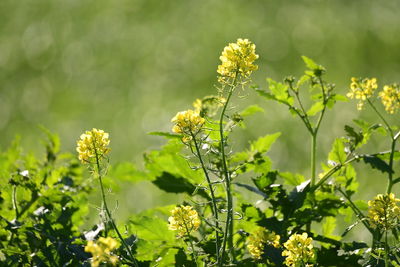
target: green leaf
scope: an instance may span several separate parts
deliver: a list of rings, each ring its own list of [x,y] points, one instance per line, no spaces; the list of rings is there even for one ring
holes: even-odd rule
[[[264,97],[265,98],[269,100],[277,100],[273,94],[266,92],[263,90],[257,89],[256,91],[259,95]]]
[[[269,186],[275,182],[277,178],[278,172],[276,171],[272,171],[260,176],[252,179],[254,183],[257,187],[258,189],[263,190],[268,186]]]
[[[331,99],[332,99],[336,101],[348,102],[349,100],[346,96],[339,94],[332,94]]]
[[[328,158],[331,165],[334,164],[343,164],[346,160],[347,156],[345,150],[345,143],[344,145],[345,139],[341,138],[337,138],[334,142],[330,154],[329,152]]]
[[[167,132],[161,132],[157,131],[155,132],[150,132],[146,134],[150,135],[161,136],[166,138],[169,139],[181,139],[182,137],[182,135],[174,134]]]
[[[288,85],[281,83],[275,81],[269,78],[267,78],[268,84],[269,84],[269,88],[273,96],[279,101],[287,104],[292,105],[294,101],[293,98],[292,96],[291,98],[288,92]]]
[[[302,56],[302,58],[307,67],[308,68],[312,70],[318,69],[319,67],[319,65],[317,64],[311,59],[305,56]]]
[[[202,190],[195,190],[198,188],[186,179],[182,177],[177,177],[167,172],[163,172],[160,176],[156,177],[156,178],[152,183],[162,190],[169,193],[186,193],[190,195],[196,193],[208,199],[208,195]]]
[[[244,117],[252,115],[259,112],[264,112],[264,109],[260,107],[257,105],[250,105],[241,112],[240,111],[240,116]]]
[[[281,172],[280,171],[279,176],[283,178],[287,184],[294,186],[295,186],[299,185],[305,181],[305,180],[304,176],[300,174],[296,174],[289,172]]]
[[[384,161],[378,157],[376,156],[366,155],[363,157],[363,161],[367,164],[372,165],[370,166],[374,169],[376,169],[384,173],[394,173],[393,169],[391,169],[389,165]]]
[[[333,233],[336,227],[336,218],[331,216],[327,217],[326,217],[322,225],[323,236],[330,237],[330,238],[334,237]]]
[[[268,151],[273,143],[274,143],[281,134],[280,132],[274,134],[263,136],[265,137],[261,137],[255,141],[250,144],[250,147],[251,151],[257,151],[261,153],[264,153]]]
[[[307,115],[310,116],[314,116],[318,113],[323,110],[324,106],[322,101],[320,101],[315,103],[314,103],[311,108],[307,111]]]

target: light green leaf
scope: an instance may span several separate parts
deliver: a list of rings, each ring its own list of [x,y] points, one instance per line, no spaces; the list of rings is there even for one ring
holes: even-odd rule
[[[329,153],[328,158],[331,164],[339,164],[337,163],[343,164],[346,160],[347,154],[346,156],[345,147],[345,143],[344,145],[345,139],[341,138],[338,138],[334,141],[331,152]]]
[[[268,151],[273,143],[274,143],[281,134],[280,132],[274,134],[263,136],[265,137],[261,137],[255,141],[251,143],[250,147],[251,151],[257,151],[261,153],[264,153]]]
[[[275,81],[269,78],[267,78],[268,84],[269,84],[269,88],[271,92],[276,99],[281,102],[288,103],[286,104],[292,105],[294,101],[292,96],[291,98],[288,92],[288,85],[281,83]]]
[[[337,224],[336,223],[336,218],[331,216],[324,218],[324,222],[322,226],[323,235],[327,237],[336,239],[340,239],[340,238],[333,235],[333,233],[335,229]]]
[[[314,116],[318,113],[323,110],[324,106],[322,101],[320,101],[315,103],[314,103],[311,108],[307,111],[307,115],[310,116]]]
[[[317,64],[311,59],[305,56],[302,56],[302,58],[304,62],[309,69],[314,70],[319,68],[319,65]]]
[[[148,135],[152,135],[165,137],[165,138],[169,139],[174,138],[181,139],[182,137],[182,135],[174,134],[167,132],[149,132]]]
[[[241,116],[244,117],[252,115],[258,112],[264,112],[264,109],[260,107],[257,105],[250,105],[241,112],[240,113]]]
[[[281,177],[285,180],[286,183],[290,185],[295,186],[299,185],[305,181],[305,177],[304,176],[300,174],[296,174],[289,172],[280,172],[279,175]]]

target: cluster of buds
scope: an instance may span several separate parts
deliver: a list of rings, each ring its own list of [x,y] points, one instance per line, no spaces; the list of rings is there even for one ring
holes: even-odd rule
[[[393,193],[383,195],[379,194],[372,200],[368,202],[369,209],[368,211],[368,215],[370,223],[374,228],[378,228],[387,231],[394,228],[399,225],[400,221],[400,206],[396,203],[400,202],[400,199],[397,199]]]
[[[91,253],[92,254],[91,265],[93,267],[97,267],[101,265],[102,264],[111,264],[112,266],[116,266],[118,262],[118,258],[117,256],[113,254],[113,250],[117,249],[119,246],[118,242],[114,239],[110,237],[100,237],[96,242],[92,241],[88,241],[87,245],[85,247],[85,252]]]
[[[176,207],[171,211],[171,215],[168,219],[169,225],[169,230],[173,230],[178,232],[178,236],[181,237],[187,236],[191,234],[191,232],[196,231],[199,227],[201,222],[199,217],[197,211],[190,206],[179,206],[181,207]]]
[[[244,78],[248,78],[252,72],[258,69],[257,65],[253,64],[255,60],[259,57],[255,52],[255,45],[247,39],[238,39],[236,43],[229,43],[224,49],[220,57],[221,65],[218,66],[217,71],[220,75],[219,80],[222,83],[226,83],[226,81],[230,79],[234,79],[240,76]]]
[[[295,234],[291,235],[289,239],[284,243],[285,250],[282,252],[282,256],[286,256],[284,263],[287,266],[293,267],[302,266],[314,266],[308,263],[313,260],[315,256],[313,249],[312,241],[313,241],[311,237],[308,237],[307,233],[302,234]]]
[[[262,227],[258,227],[248,238],[248,242],[247,247],[251,255],[256,259],[261,259],[261,257],[264,251],[264,247],[267,245],[272,246],[276,248],[280,246],[280,236]]]

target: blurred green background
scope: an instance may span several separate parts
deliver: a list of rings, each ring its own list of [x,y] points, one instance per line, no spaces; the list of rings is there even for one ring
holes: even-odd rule
[[[64,151],[74,152],[77,139],[83,131],[95,127],[110,132],[112,149],[111,162],[131,161],[141,166],[143,152],[157,148],[165,142],[162,138],[146,135],[152,131],[169,131],[171,127],[170,119],[179,111],[190,108],[194,99],[216,93],[216,70],[223,47],[239,38],[250,38],[257,46],[259,70],[253,75],[253,82],[266,89],[266,76],[280,80],[291,74],[300,76],[304,68],[300,55],[306,55],[328,68],[327,79],[336,84],[338,93],[346,94],[351,76],[377,77],[380,84],[399,81],[400,55],[400,1],[296,0],[205,0],[201,1],[179,0],[119,0],[115,1],[95,0],[72,0],[64,1],[42,0],[21,1],[1,0],[0,5],[0,144],[3,149],[20,133],[24,147],[28,150],[42,151],[39,139],[43,136],[37,126],[42,125],[61,136]],[[249,140],[263,134],[282,131],[283,135],[270,153],[276,168],[308,174],[309,138],[301,122],[291,116],[286,108],[259,98],[251,90],[239,93],[246,98],[235,98],[234,103],[237,108],[256,103],[265,108],[265,113],[256,115],[248,121],[247,129],[237,131],[234,151],[247,145]],[[378,121],[369,111],[357,112],[354,101],[338,104],[327,116],[322,126],[318,153],[320,161],[324,161],[334,138],[344,134],[343,125],[358,117]],[[119,202],[128,204],[123,210],[138,210],[161,203],[157,200],[164,194],[157,191],[151,194],[131,188],[131,193],[122,195]],[[359,173],[361,198],[369,199],[386,185],[386,180],[378,171],[368,169]],[[389,146],[378,137],[369,147],[374,152]],[[399,124],[398,114],[390,119]]]

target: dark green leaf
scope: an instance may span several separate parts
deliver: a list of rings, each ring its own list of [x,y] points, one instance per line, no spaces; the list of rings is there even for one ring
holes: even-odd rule
[[[378,157],[377,156],[365,155],[363,158],[364,162],[367,164],[371,165],[371,167],[380,171],[384,173],[394,173],[394,172],[387,163]]]

